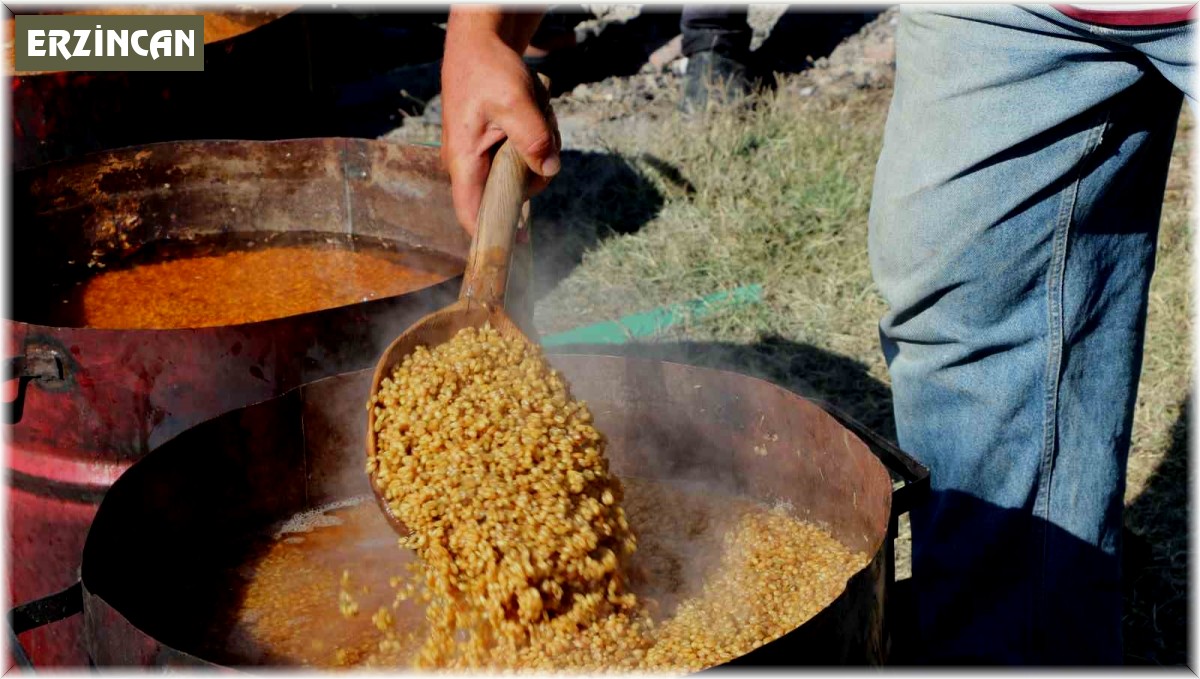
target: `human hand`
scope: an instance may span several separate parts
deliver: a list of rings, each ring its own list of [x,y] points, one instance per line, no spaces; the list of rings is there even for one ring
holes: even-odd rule
[[[534,174],[529,187],[530,197],[540,191],[559,170],[561,142],[544,87],[534,78],[520,56],[540,21],[540,15],[509,12],[492,9],[457,7],[451,11],[447,32],[442,70],[442,159],[450,175],[456,216],[466,231],[474,236],[479,207],[495,147],[507,137]]]

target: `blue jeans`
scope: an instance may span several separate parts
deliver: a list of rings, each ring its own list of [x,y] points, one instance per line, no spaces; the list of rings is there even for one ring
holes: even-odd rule
[[[897,79],[874,186],[869,243],[872,272],[889,308],[879,327],[891,377],[899,443],[931,469],[932,500],[913,515],[913,584],[918,606],[919,660],[932,663],[1106,664],[1122,662],[1120,552],[1125,472],[1142,350],[1147,300],[1169,159],[1184,93],[1190,98],[1190,26],[1108,30],[1071,20],[1050,7],[980,6],[903,7],[897,37]]]

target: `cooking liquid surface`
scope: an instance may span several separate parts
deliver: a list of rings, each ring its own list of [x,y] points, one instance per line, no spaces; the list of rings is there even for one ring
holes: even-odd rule
[[[846,580],[866,564],[868,556],[850,552],[823,530],[794,518],[783,509],[766,507],[753,501],[671,483],[625,479],[625,506],[640,546],[632,561],[632,586],[656,623],[658,645],[647,652],[680,647],[680,635],[699,646],[732,648],[726,656],[699,661],[660,654],[657,660],[682,669],[696,669],[730,660],[798,626],[832,602],[843,591]],[[234,602],[209,629],[198,650],[203,658],[227,665],[296,665],[316,667],[409,667],[424,638],[424,606],[418,596],[399,602],[395,595],[410,580],[405,569],[416,560],[414,552],[397,547],[397,537],[372,499],[360,498],[350,504],[297,516],[250,549],[240,567],[221,572],[218,587]],[[343,590],[358,612],[349,618],[338,612]],[[389,610],[395,621],[377,628],[372,619],[381,608]],[[386,635],[392,638],[385,653],[379,648]]]
[[[339,236],[279,234],[244,234],[233,240],[162,241],[145,245],[137,253],[118,262],[91,269],[91,275],[50,297],[57,311],[51,325],[113,329],[167,329],[208,327],[257,322],[405,294],[449,279],[462,272],[443,256],[402,250],[387,242],[368,243]]]
[[[338,649],[357,661],[375,650],[381,635],[371,622],[371,611],[392,604],[394,594],[387,580],[417,558],[411,551],[398,548],[397,536],[373,501],[360,497],[353,505],[297,515],[271,535],[267,535],[250,549],[239,567],[220,573],[218,588],[228,593],[234,606],[220,612],[201,644],[201,657],[229,665],[287,665],[334,667]],[[353,570],[354,593],[364,613],[347,620],[338,611],[338,595],[343,571]],[[412,602],[393,613],[415,630],[423,620],[423,609]]]

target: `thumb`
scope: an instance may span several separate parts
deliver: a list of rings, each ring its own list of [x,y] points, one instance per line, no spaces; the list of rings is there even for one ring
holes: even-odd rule
[[[512,106],[494,119],[495,124],[502,129],[518,153],[534,173],[547,178],[556,175],[561,167],[559,139],[553,120],[548,118],[532,97],[520,97]]]

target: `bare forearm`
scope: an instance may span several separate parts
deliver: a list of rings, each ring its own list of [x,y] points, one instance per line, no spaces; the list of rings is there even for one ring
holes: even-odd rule
[[[447,42],[454,40],[474,41],[484,37],[495,36],[519,54],[526,49],[545,13],[534,8],[526,8],[510,10],[495,6],[481,6],[459,5],[451,9],[448,25]]]
[[[531,194],[541,189],[559,169],[559,138],[552,118],[538,101],[539,86],[520,57],[541,21],[541,13],[528,10],[508,11],[493,7],[457,7],[452,9],[447,32],[442,68],[443,137],[442,156],[451,177],[453,198],[457,215],[464,228],[473,233],[480,199],[491,161],[490,149],[507,137],[535,175],[529,187]]]

